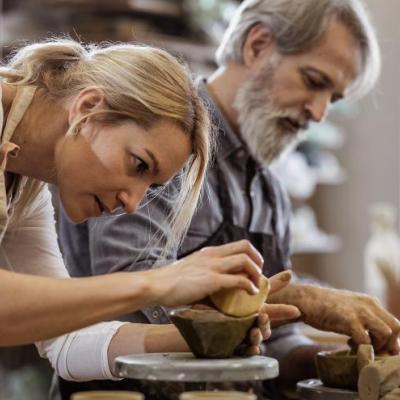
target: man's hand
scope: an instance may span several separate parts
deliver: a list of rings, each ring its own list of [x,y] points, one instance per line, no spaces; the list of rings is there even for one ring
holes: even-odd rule
[[[291,285],[287,290],[279,294],[273,301],[296,305],[302,312],[304,322],[315,328],[326,331],[330,331],[350,336],[356,344],[372,344],[377,352],[387,351],[393,354],[398,354],[400,350],[398,340],[400,329],[400,322],[380,305],[379,301],[370,296],[364,294],[343,290],[310,286],[296,285]]]
[[[301,316],[299,309],[294,306],[282,304],[269,304],[265,303],[259,311],[259,314],[257,322],[257,327],[251,328],[246,342],[249,344],[240,347],[240,352],[250,356],[260,354],[260,345],[271,336],[271,323],[275,321],[289,321],[297,318]],[[291,278],[291,271],[284,271],[269,278],[271,286],[270,293],[271,294],[275,293],[287,286]]]

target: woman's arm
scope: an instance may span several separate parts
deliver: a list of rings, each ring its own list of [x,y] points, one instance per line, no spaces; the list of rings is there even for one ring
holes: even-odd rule
[[[66,332],[129,312],[133,309],[145,306],[149,299],[149,284],[148,279],[139,275],[135,277],[122,273],[92,278],[70,279],[39,277],[5,271],[0,271],[0,346],[8,346],[22,344],[57,336]]]
[[[96,277],[73,279],[68,278],[58,247],[50,195],[46,188],[35,201],[23,220],[11,226],[3,240],[0,250],[0,266],[16,272],[0,271],[0,346],[16,345],[46,339],[133,311],[154,305],[172,306],[190,303],[199,300],[220,289],[232,287],[242,287],[251,292],[257,290],[255,286],[259,278],[262,259],[258,252],[245,240],[195,253],[167,267],[148,271],[120,273]],[[239,273],[247,275],[249,279]]]
[[[158,304],[165,306],[173,306],[190,303],[201,299],[216,291],[224,288],[241,287],[251,292],[255,292],[260,270],[255,261],[258,255],[248,242],[243,241],[209,249],[195,253],[169,266],[149,271],[129,273],[119,273],[97,277],[69,279],[38,277],[4,271],[0,271],[0,346],[21,344],[53,337],[88,325],[136,310]],[[239,273],[246,273],[251,279],[246,277]]]

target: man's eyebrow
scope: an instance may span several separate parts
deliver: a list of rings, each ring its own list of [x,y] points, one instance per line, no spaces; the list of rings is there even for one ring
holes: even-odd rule
[[[153,165],[152,172],[154,176],[157,176],[159,173],[159,163],[154,154],[150,150],[146,149],[145,150],[145,151],[151,159],[153,163]]]

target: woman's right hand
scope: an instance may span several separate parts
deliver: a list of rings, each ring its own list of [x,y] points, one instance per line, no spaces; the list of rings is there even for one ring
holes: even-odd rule
[[[258,293],[258,284],[263,263],[263,258],[247,239],[213,247],[206,247],[165,267],[144,272],[148,275],[151,294],[151,303],[169,307],[189,304],[203,299],[213,293],[222,289],[235,288],[242,288],[253,294]]]

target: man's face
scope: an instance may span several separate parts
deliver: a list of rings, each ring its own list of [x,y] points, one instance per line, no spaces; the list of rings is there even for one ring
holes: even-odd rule
[[[301,132],[307,129],[309,121],[321,122],[324,118],[330,104],[342,98],[346,89],[356,79],[361,67],[361,53],[358,45],[348,29],[333,19],[328,25],[326,32],[320,41],[311,49],[303,53],[291,55],[280,55],[276,51],[265,61],[253,67],[254,71],[252,75],[240,88],[235,99],[235,106],[238,112],[238,122],[242,139],[246,142],[251,154],[261,163],[270,163],[284,151],[297,143]]]

